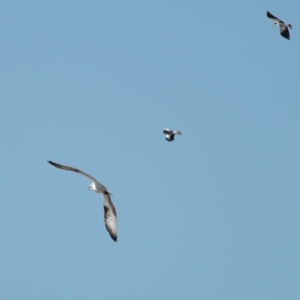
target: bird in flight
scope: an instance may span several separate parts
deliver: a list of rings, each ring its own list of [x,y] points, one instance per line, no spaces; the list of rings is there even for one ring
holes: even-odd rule
[[[103,195],[104,215],[105,226],[111,237],[116,243],[117,239],[117,217],[116,210],[111,199],[111,195],[106,187],[104,186],[100,183],[94,178],[88,174],[81,171],[81,170],[71,167],[63,165],[50,161],[47,162],[60,169],[65,170],[73,171],[78,173],[88,178],[92,181],[91,185],[89,185],[89,190],[91,190],[97,193],[101,193]]]
[[[280,34],[285,38],[289,40],[290,40],[290,36],[288,28],[292,28],[291,24],[285,24],[284,22],[273,15],[268,11],[267,12],[267,17],[272,19],[273,20],[275,25],[279,26],[280,30]]]
[[[175,134],[181,135],[181,132],[179,131],[175,131],[168,129],[164,129],[163,133],[166,135],[166,140],[170,142],[174,140]]]

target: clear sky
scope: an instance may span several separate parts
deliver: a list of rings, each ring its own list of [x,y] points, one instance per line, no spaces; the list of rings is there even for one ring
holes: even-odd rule
[[[2,1],[0,13],[1,117],[0,264],[0,300],[107,299],[151,300],[156,299],[254,300],[300,299],[300,172],[300,138],[300,42],[299,1],[48,1]],[[118,216],[118,243],[113,242],[104,227],[102,196],[88,190],[89,180],[75,173],[58,170],[46,162],[50,160],[76,167],[95,177],[111,191]],[[279,30],[266,15],[267,10],[284,21],[292,24],[291,42],[280,36]],[[171,143],[166,142],[162,131],[166,127],[183,132]]]

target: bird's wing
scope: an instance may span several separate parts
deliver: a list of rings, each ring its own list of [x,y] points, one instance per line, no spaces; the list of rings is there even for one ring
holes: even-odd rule
[[[280,26],[280,33],[284,38],[289,39],[290,39],[290,36],[288,28],[283,26]]]
[[[105,192],[103,193],[104,205],[104,216],[105,226],[111,237],[116,243],[117,240],[117,217],[116,210],[111,200],[109,193]]]
[[[267,17],[272,19],[275,20],[279,21],[280,23],[284,24],[284,22],[273,15],[268,11],[267,12]]]
[[[175,136],[176,135],[172,134],[170,136],[169,134],[169,139],[167,140],[172,141],[173,141],[175,137]]]
[[[63,170],[67,170],[76,172],[83,175],[84,176],[90,179],[91,181],[100,186],[104,188],[103,189],[107,190],[107,188],[106,188],[101,184],[93,177],[86,173],[76,168],[59,164],[51,161],[49,161],[47,162],[58,168]]]
[[[171,134],[174,132],[172,130],[168,129],[164,129],[163,133],[166,134]]]

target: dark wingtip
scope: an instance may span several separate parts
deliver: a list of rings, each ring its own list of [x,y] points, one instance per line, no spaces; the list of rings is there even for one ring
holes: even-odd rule
[[[274,17],[268,10],[266,14],[268,16],[266,17],[273,18]]]
[[[49,163],[55,167],[59,168],[59,165],[56,163],[50,160],[47,162]]]

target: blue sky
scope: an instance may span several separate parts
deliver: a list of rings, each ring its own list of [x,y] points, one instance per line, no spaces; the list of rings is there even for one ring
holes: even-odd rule
[[[300,68],[299,1],[231,1],[79,1],[3,1],[0,10],[1,124],[0,257],[0,299],[109,299],[252,299],[299,299],[300,295],[300,242],[299,131],[300,95],[299,72]],[[102,197],[88,190],[89,180],[77,174],[59,170],[46,163],[50,160],[76,167],[94,176],[111,191],[118,215],[118,243],[113,243],[104,227]],[[292,24],[291,41],[282,38],[277,27],[266,16],[267,10],[284,21]],[[166,142],[162,133],[166,127],[183,132],[173,143]]]

